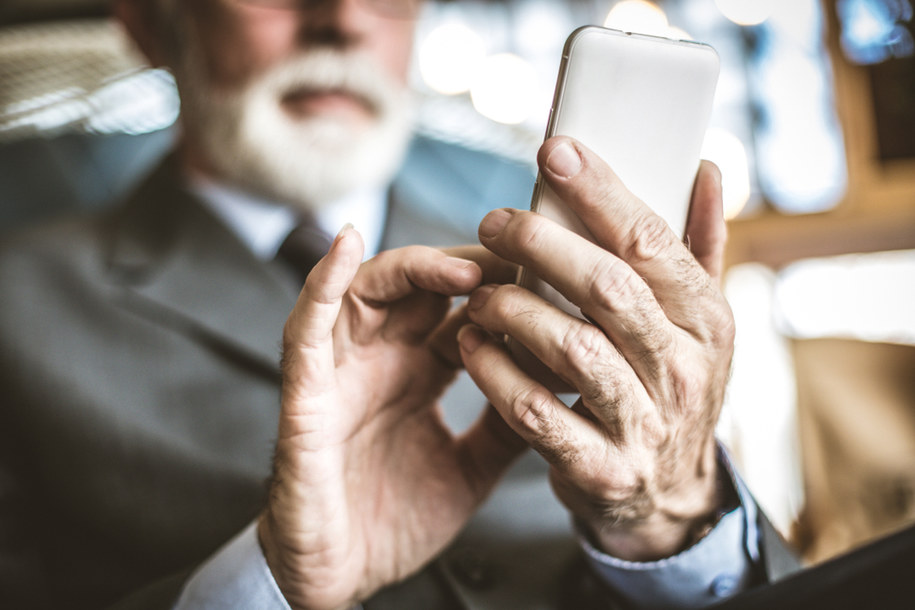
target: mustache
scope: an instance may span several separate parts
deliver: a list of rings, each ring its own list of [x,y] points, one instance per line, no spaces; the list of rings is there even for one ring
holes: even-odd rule
[[[375,115],[383,114],[389,110],[389,105],[400,103],[399,94],[403,88],[384,74],[374,61],[360,54],[329,50],[311,50],[291,57],[272,67],[255,81],[249,84],[249,91],[261,91],[277,99],[310,92],[326,92],[343,93],[359,99]]]

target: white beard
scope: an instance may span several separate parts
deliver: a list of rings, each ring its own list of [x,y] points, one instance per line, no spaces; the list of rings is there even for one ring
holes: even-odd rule
[[[304,52],[281,63],[251,80],[238,92],[225,93],[213,91],[199,66],[196,50],[189,48],[178,69],[185,129],[196,139],[207,159],[222,178],[267,198],[288,203],[310,211],[332,203],[356,189],[383,186],[391,180],[402,162],[411,134],[412,104],[407,90],[391,80],[378,65],[367,56],[328,49]],[[367,122],[356,122],[333,116],[319,116],[297,120],[282,110],[281,101],[286,95],[303,89],[344,91],[365,100],[374,113]]]

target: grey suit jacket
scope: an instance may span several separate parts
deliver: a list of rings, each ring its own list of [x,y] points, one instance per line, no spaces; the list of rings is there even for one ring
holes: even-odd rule
[[[91,219],[59,223],[12,238],[0,247],[0,581],[0,600],[12,607],[99,607],[121,600],[129,607],[168,607],[190,570],[257,516],[263,502],[278,414],[280,333],[300,287],[280,264],[260,262],[185,190],[167,161],[120,207]],[[570,592],[587,590],[568,518],[547,487],[542,460],[528,454],[450,549],[419,576],[380,594],[368,608],[550,608],[575,599]],[[472,242],[479,219],[493,206],[526,205],[532,178],[529,170],[454,147],[418,138],[392,191],[385,246],[422,242],[439,245]],[[449,417],[458,427],[475,416],[484,400],[465,378],[447,398]]]

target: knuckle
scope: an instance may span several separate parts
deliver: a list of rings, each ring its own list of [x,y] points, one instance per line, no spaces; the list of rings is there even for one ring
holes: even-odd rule
[[[510,230],[512,235],[520,238],[518,244],[521,250],[525,252],[538,252],[542,247],[545,241],[546,235],[546,225],[543,220],[539,215],[527,212],[514,215],[510,222]]]
[[[600,309],[612,311],[618,308],[619,304],[633,299],[635,294],[640,293],[639,279],[626,264],[619,260],[611,257],[602,257],[592,270],[589,299]]]
[[[635,345],[642,346],[641,357],[644,360],[648,359],[659,360],[669,352],[675,338],[667,324],[666,319],[656,314],[652,305],[641,301],[635,306],[639,313],[637,324],[632,322],[627,324],[627,330]]]
[[[694,369],[685,374],[676,375],[672,381],[674,394],[677,402],[688,406],[696,403],[697,398],[703,398],[707,392],[707,376],[699,366]]]
[[[581,452],[576,449],[576,444],[567,425],[557,413],[553,395],[541,386],[531,388],[521,393],[512,404],[512,414],[522,428],[522,435],[526,435],[532,447],[550,463],[566,467],[581,461]]]
[[[670,247],[674,239],[673,234],[666,222],[661,217],[654,214],[646,214],[630,227],[627,243],[629,244],[625,251],[626,260],[634,264],[649,262],[654,260],[663,255]]]
[[[707,301],[704,306],[701,318],[704,323],[697,328],[696,336],[699,341],[719,350],[727,350],[732,348],[736,337],[736,323],[730,305],[722,298]]]
[[[656,405],[654,412],[642,414],[638,422],[638,432],[642,445],[642,450],[646,452],[643,456],[645,463],[659,464],[671,447],[676,446],[676,438],[684,433],[691,433],[689,429],[683,430],[677,426],[677,420],[669,416],[661,405]]]
[[[509,327],[513,327],[519,324],[526,325],[532,324],[533,315],[530,309],[524,305],[525,302],[521,293],[521,289],[513,285],[505,285],[495,289],[488,299],[484,307],[487,311],[486,318],[501,330],[508,331]]]
[[[722,376],[718,369],[707,363],[697,365],[677,372],[670,381],[670,394],[663,412],[668,422],[679,422],[688,424],[679,427],[675,431],[667,430],[673,435],[669,444],[671,448],[678,450],[685,445],[694,445],[698,438],[702,438],[705,432],[714,428],[724,396]]]
[[[552,395],[543,387],[533,387],[519,393],[512,401],[511,406],[513,418],[527,431],[535,437],[541,437],[549,433],[551,427]]]
[[[572,324],[571,329],[562,336],[561,349],[564,354],[576,377],[584,377],[589,375],[597,368],[604,357],[607,346],[606,336],[598,328],[591,324],[585,324],[577,321]]]
[[[595,480],[592,483],[596,493],[604,505],[614,507],[618,512],[633,504],[633,498],[646,488],[646,484],[643,475],[635,467],[629,466],[616,469],[610,474]]]
[[[517,292],[514,285],[504,285],[496,288],[489,297],[485,306],[490,309],[497,316],[501,318],[507,318],[512,316],[516,309],[516,300]]]
[[[621,443],[625,439],[627,422],[631,421],[634,415],[634,411],[629,398],[633,393],[633,388],[618,371],[604,367],[604,372],[598,375],[592,383],[583,384],[581,391],[582,399],[587,408],[599,418],[604,432],[613,443]]]

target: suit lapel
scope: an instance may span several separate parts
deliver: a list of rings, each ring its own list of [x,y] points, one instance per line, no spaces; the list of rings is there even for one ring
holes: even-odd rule
[[[260,261],[191,195],[182,188],[174,162],[170,158],[159,168],[111,223],[110,271],[113,284],[123,287],[125,303],[158,323],[172,327],[223,352],[277,373],[282,329],[297,295],[296,284],[281,266]]]

